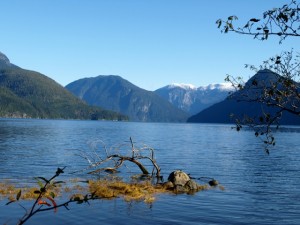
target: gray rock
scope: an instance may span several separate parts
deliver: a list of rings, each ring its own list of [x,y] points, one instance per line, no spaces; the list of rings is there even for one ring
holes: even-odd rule
[[[192,180],[188,174],[182,171],[178,170],[177,171],[173,171],[169,176],[168,178],[168,182],[163,183],[163,187],[169,190],[173,190],[176,193],[183,193],[192,194],[200,190],[201,190],[201,185],[199,185],[196,181]]]
[[[185,186],[178,185],[174,187],[174,192],[179,193],[185,193],[189,192],[189,190],[185,188]]]
[[[169,175],[168,180],[169,181],[173,183],[175,187],[176,186],[185,186],[185,185],[190,179],[189,174],[188,176],[185,172],[178,170],[176,171],[174,171]]]
[[[174,184],[170,181],[166,182],[163,184],[163,186],[164,188],[168,190],[173,190],[174,188]]]
[[[217,180],[212,179],[212,180],[209,181],[209,185],[212,186],[217,186],[219,184]]]
[[[193,191],[197,191],[199,186],[194,180],[190,180],[185,184],[185,188],[190,191],[193,190]]]

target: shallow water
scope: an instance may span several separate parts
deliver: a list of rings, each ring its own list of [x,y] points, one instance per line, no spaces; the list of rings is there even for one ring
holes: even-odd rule
[[[52,211],[34,216],[28,224],[65,224],[222,224],[300,224],[300,152],[299,127],[287,127],[276,133],[277,144],[269,156],[264,153],[262,142],[249,131],[238,132],[231,130],[231,125],[148,123],[83,121],[1,119],[0,123],[0,179],[12,182],[34,184],[34,177],[38,176],[51,177],[58,167],[68,166],[60,179],[68,179],[74,177],[90,178],[83,172],[71,175],[70,172],[84,169],[87,165],[87,161],[77,155],[100,150],[102,140],[109,149],[112,145],[118,149],[130,148],[129,137],[132,137],[136,146],[146,145],[154,148],[158,164],[160,165],[165,179],[169,173],[176,169],[180,169],[188,172],[194,177],[213,177],[219,181],[225,190],[215,189],[199,192],[194,195],[159,195],[151,206],[141,202],[126,203],[122,199],[93,201],[88,205],[81,205],[71,204],[68,211],[61,207],[55,215]],[[23,215],[24,211],[18,204],[11,204],[5,207],[7,200],[0,200],[0,224],[15,224],[17,219]],[[129,164],[124,174],[133,174],[138,171]],[[23,206],[28,207],[31,202],[24,202]]]

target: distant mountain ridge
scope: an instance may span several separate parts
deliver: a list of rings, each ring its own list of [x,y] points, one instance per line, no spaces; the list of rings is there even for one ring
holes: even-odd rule
[[[269,70],[265,69],[259,71],[252,77],[246,82],[244,89],[235,92],[224,100],[209,107],[205,109],[197,114],[190,117],[186,122],[203,123],[235,123],[234,118],[231,118],[231,114],[235,114],[235,117],[242,118],[246,115],[254,118],[262,114],[262,110],[265,113],[270,113],[271,115],[275,113],[276,108],[267,106],[257,102],[255,100],[262,90],[261,87],[271,85],[271,83],[279,79],[280,77],[279,75]],[[299,116],[284,112],[280,121],[284,125],[300,125],[300,118]],[[254,79],[257,85],[253,85]]]
[[[117,113],[101,109],[102,108],[88,106],[86,103],[79,99],[53,80],[46,76],[40,73],[23,69],[12,64],[10,62],[7,56],[0,52],[0,117],[34,118],[81,119],[106,119],[127,120],[128,118]]]
[[[178,108],[183,110],[191,115],[193,115],[212,105],[225,99],[230,91],[234,91],[230,84],[226,83],[220,84],[212,84],[205,86],[201,86],[197,88],[196,86],[189,84],[182,84],[174,83],[161,88],[155,91],[158,95],[167,100]]]
[[[0,53],[0,67],[1,69],[8,68],[20,68],[10,62],[9,58],[4,54],[1,52]]]
[[[7,65],[10,65],[10,61],[6,55],[4,55],[1,51],[0,53],[0,62]]]
[[[116,111],[129,116],[130,120],[136,121],[153,122],[185,122],[188,117],[187,113],[177,108],[170,103],[159,96],[155,93],[138,87],[119,76],[113,75],[99,75],[101,76],[80,79],[67,85],[66,88],[81,99],[85,101],[89,104],[99,106],[107,109]]]

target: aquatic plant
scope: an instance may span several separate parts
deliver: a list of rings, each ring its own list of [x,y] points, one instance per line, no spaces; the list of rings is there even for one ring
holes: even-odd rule
[[[133,183],[116,180],[111,181],[111,180],[103,180],[99,180],[89,181],[89,184],[88,184],[90,192],[94,193],[101,198],[109,198],[122,197],[126,201],[143,201],[146,203],[152,203],[155,199],[155,194],[168,192],[172,193],[161,185],[153,185],[150,181],[134,182]]]

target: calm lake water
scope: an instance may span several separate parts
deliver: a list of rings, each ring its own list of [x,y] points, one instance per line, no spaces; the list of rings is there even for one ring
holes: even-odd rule
[[[300,141],[299,137],[300,127],[286,127],[276,134],[277,145],[271,151],[269,156],[264,153],[263,146],[260,140],[254,136],[253,132],[248,131],[236,132],[232,130],[230,125],[149,123],[84,121],[1,119],[0,124],[0,178],[2,182],[8,179],[12,182],[33,184],[36,176],[52,177],[57,167],[67,166],[61,179],[68,179],[74,177],[91,178],[83,172],[75,174],[70,173],[87,167],[87,161],[77,156],[79,152],[93,152],[102,140],[108,147],[117,146],[124,148],[131,145],[128,138],[132,137],[137,146],[147,145],[155,149],[157,161],[160,166],[165,179],[172,170],[180,169],[189,173],[194,177],[214,177],[226,190],[215,189],[199,192],[194,195],[183,194],[179,195],[164,194],[157,196],[157,200],[151,205],[140,202],[126,203],[122,199],[93,201],[88,205],[70,204],[70,212],[63,208],[59,208],[57,213],[50,211],[34,216],[27,224],[154,224],[158,225],[167,224],[268,224],[300,224]],[[17,204],[11,204],[5,207],[6,199],[1,199],[0,204],[0,224],[15,224],[18,218],[24,214],[24,210]],[[130,174],[136,172],[132,165],[127,164],[128,168],[124,167],[125,172]],[[30,204],[26,202],[22,206],[26,207]]]

